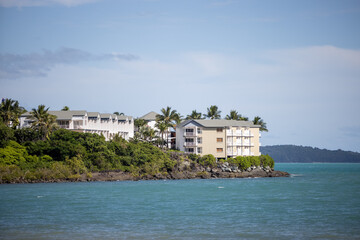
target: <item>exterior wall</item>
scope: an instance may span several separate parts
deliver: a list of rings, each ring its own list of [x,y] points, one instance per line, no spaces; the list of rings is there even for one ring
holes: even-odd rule
[[[202,155],[211,154],[218,158],[223,158],[241,156],[257,156],[261,155],[259,149],[260,143],[259,141],[260,135],[258,127],[221,127],[222,131],[220,132],[216,130],[219,128],[207,128],[195,125],[191,123],[183,127],[176,128],[176,147],[180,150],[189,153],[194,153]],[[193,129],[192,132],[186,132],[186,129]]]
[[[101,119],[100,117],[96,118],[88,118],[87,113],[86,115],[80,116],[73,115],[70,120],[57,120],[58,125],[62,128],[71,130],[79,132],[83,132],[94,133],[104,136],[106,140],[110,140],[115,134],[119,134],[121,136],[125,139],[128,140],[134,136],[134,122],[130,117],[125,120],[119,121],[116,117],[112,119]],[[27,127],[31,126],[29,119],[29,115],[25,115],[20,118],[20,128]]]

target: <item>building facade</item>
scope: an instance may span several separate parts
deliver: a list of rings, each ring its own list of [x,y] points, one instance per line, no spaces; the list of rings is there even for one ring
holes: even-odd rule
[[[261,155],[260,150],[260,143],[259,139],[261,135],[259,131],[260,125],[255,125],[249,121],[223,120],[186,120],[177,126],[176,131],[176,146],[178,149],[187,153],[193,153],[202,155],[211,154],[218,158],[224,158],[240,156],[257,156]]]
[[[128,140],[134,136],[134,124],[132,116],[126,116],[111,114],[102,114],[97,112],[77,111],[48,111],[49,114],[56,116],[56,121],[60,128],[62,128],[74,131],[81,132],[95,133],[104,136],[106,140],[110,140],[114,135],[118,134],[124,138],[124,139]],[[26,127],[30,127],[33,120],[30,113],[28,112],[20,116],[20,128]]]

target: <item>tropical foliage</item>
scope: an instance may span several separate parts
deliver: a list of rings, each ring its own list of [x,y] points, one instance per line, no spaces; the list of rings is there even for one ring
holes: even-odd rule
[[[186,120],[193,119],[204,119],[203,114],[200,112],[198,112],[195,110],[194,109],[190,115],[187,115]]]
[[[24,108],[20,106],[18,101],[6,98],[4,100],[3,98],[0,107],[0,116],[2,121],[6,126],[16,128],[19,124],[19,116],[27,111]]]
[[[38,131],[43,137],[44,138],[48,139],[51,132],[56,129],[58,128],[58,126],[56,122],[56,116],[49,114],[48,111],[49,108],[46,108],[45,105],[39,105],[37,109],[33,108],[31,114],[34,121],[31,126]]]
[[[268,130],[266,124],[261,117],[257,116],[253,119],[253,124],[256,125],[260,125],[260,131],[263,131],[268,132]]]
[[[248,121],[248,118],[243,116],[240,114],[235,110],[231,110],[229,114],[227,115],[226,115],[225,119],[230,120],[235,120]]]
[[[207,109],[207,114],[204,114],[204,117],[211,119],[220,119],[221,117],[221,111],[219,111],[217,106],[216,105],[212,105],[208,108]]]

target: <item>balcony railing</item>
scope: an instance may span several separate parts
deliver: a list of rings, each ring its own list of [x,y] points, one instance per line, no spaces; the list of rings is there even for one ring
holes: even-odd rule
[[[193,131],[195,132],[184,132],[184,136],[187,137],[196,137],[197,136],[197,132]]]
[[[226,132],[227,136],[242,136],[242,131],[240,130],[234,130],[236,131],[231,130],[227,130]]]
[[[197,146],[197,142],[185,142],[184,145],[184,147],[193,147]]]

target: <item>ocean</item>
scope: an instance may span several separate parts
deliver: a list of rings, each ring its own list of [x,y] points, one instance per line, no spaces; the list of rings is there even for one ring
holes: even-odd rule
[[[291,177],[281,178],[183,180],[174,180],[106,182],[20,184],[0,185],[0,239],[360,239],[360,164],[294,164],[278,163],[275,169],[292,173]]]

